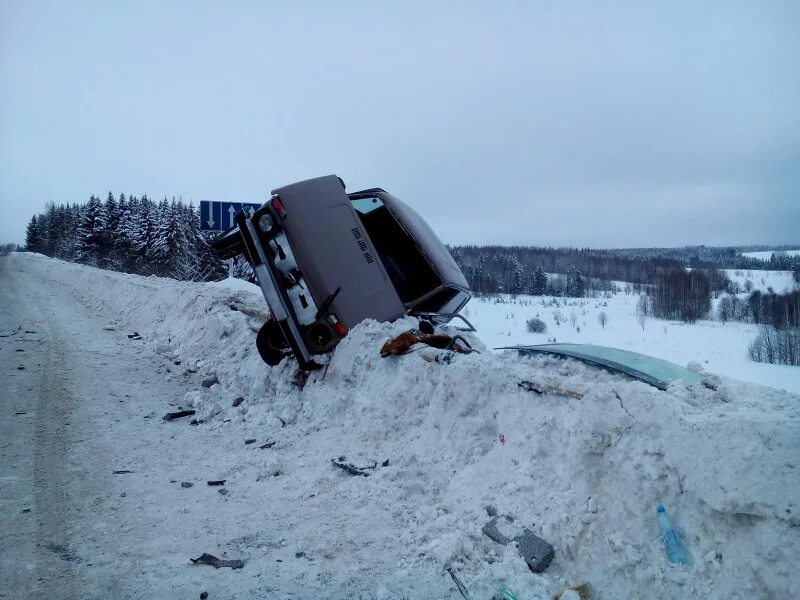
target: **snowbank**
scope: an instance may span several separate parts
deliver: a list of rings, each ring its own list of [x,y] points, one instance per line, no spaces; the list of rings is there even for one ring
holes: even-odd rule
[[[281,441],[248,472],[254,491],[241,507],[246,520],[248,505],[273,504],[276,517],[272,523],[248,523],[253,537],[290,538],[315,556],[304,589],[279,590],[288,597],[315,590],[318,596],[386,598],[459,597],[444,569],[453,565],[474,598],[488,598],[502,584],[525,600],[551,598],[560,584],[590,583],[597,598],[800,598],[800,579],[793,563],[800,554],[800,396],[723,377],[715,389],[674,385],[666,392],[575,362],[546,357],[519,358],[513,353],[457,356],[451,364],[427,363],[419,353],[382,360],[377,351],[388,338],[413,325],[409,320],[386,325],[367,321],[352,331],[336,350],[327,369],[313,374],[301,390],[291,360],[271,369],[260,362],[253,343],[264,301],[248,291],[113,273],[39,257],[18,256],[20,266],[52,281],[62,292],[76,296],[91,309],[139,332],[152,348],[217,375],[221,383],[186,395],[208,427],[225,436],[269,436]],[[512,548],[497,545],[481,533],[489,505],[523,523],[556,547],[556,559],[543,575],[533,575]],[[665,504],[694,558],[689,569],[667,564],[656,526],[656,504]],[[328,462],[341,454],[356,463],[390,462],[368,478],[348,476]],[[522,379],[584,395],[580,401],[557,393],[538,396],[517,386]],[[240,394],[247,400],[235,408],[230,400]],[[242,478],[243,466],[229,465]]]

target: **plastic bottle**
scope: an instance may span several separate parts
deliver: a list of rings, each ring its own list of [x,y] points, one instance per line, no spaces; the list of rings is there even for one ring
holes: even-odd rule
[[[657,507],[657,516],[659,528],[663,539],[667,556],[670,562],[678,564],[688,564],[688,552],[679,537],[665,510],[664,506],[659,504]]]

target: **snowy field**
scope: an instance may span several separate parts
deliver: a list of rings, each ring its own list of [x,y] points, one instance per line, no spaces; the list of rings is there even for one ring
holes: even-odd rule
[[[741,254],[744,256],[761,259],[766,261],[770,260],[771,256],[776,251],[759,251],[757,252],[746,252]],[[795,256],[800,255],[800,250],[787,250],[785,251],[777,251],[780,253],[791,256]]]
[[[730,280],[737,283],[744,291],[747,280],[752,283],[752,289],[766,292],[771,289],[776,293],[785,293],[796,288],[798,284],[794,280],[792,271],[752,270],[728,269],[723,269]]]
[[[590,584],[594,598],[737,599],[800,597],[800,577],[794,563],[800,554],[800,396],[724,377],[710,387],[674,385],[665,391],[572,361],[487,352],[456,356],[451,364],[425,362],[422,352],[381,360],[378,350],[387,339],[415,323],[363,323],[336,348],[327,369],[314,373],[301,388],[291,360],[271,369],[260,362],[253,342],[264,300],[246,290],[113,273],[37,256],[16,254],[12,266],[60,298],[52,310],[86,314],[75,335],[106,339],[164,365],[149,376],[187,385],[184,398],[152,398],[139,410],[156,418],[116,419],[91,435],[114,437],[113,452],[126,456],[136,472],[114,480],[115,517],[84,510],[79,518],[97,534],[74,542],[78,558],[108,542],[107,523],[131,517],[148,524],[156,514],[158,528],[134,527],[124,535],[125,555],[106,551],[100,561],[76,560],[75,568],[98,588],[91,597],[191,598],[205,588],[211,598],[461,598],[444,568],[454,567],[474,599],[488,599],[503,584],[523,600],[551,600],[562,584]],[[648,320],[643,334],[633,315],[634,297],[619,297],[609,304],[606,330],[597,325],[595,301],[561,309],[568,322],[550,331],[557,339],[617,344],[685,363],[692,359],[717,372],[739,351],[725,347],[750,337],[749,330],[709,323],[696,328]],[[511,516],[557,547],[554,561],[544,574],[532,574],[513,548],[496,545],[480,532],[487,520],[487,505]],[[537,312],[550,323],[550,308],[473,302],[469,312],[488,345],[547,341],[524,333],[524,316]],[[689,568],[668,565],[656,525],[655,506],[665,503],[693,556]],[[246,560],[242,570],[191,567],[186,558],[197,554],[198,545],[219,556]],[[354,477],[332,466],[329,460],[344,455],[356,464],[379,464],[370,477]],[[163,423],[157,416],[177,406],[195,408],[201,424]],[[190,480],[199,473],[226,480],[227,496],[201,484],[185,490],[170,482]],[[191,366],[201,378],[214,372],[219,382],[206,389],[175,372]],[[540,396],[518,387],[520,380],[534,381],[553,390]],[[103,595],[102,584],[111,577],[116,595]],[[139,331],[142,340],[127,340],[127,331]],[[169,443],[167,461],[154,462]],[[574,310],[581,334],[568,321]],[[97,360],[114,361],[107,352]]]
[[[705,320],[692,324],[648,318],[642,328],[635,315],[638,296],[620,293],[609,298],[589,299],[518,296],[514,299],[504,294],[499,301],[488,298],[473,298],[463,313],[475,326],[482,341],[491,348],[518,345],[544,344],[551,341],[603,345],[639,352],[668,360],[685,367],[690,362],[698,362],[707,370],[718,374],[779,388],[800,394],[800,367],[754,363],[747,358],[747,347],[757,335],[757,325],[729,321],[725,324],[718,321]],[[537,316],[547,324],[547,332],[542,334],[528,333],[526,321]],[[783,285],[791,281],[790,277],[773,276],[764,280]],[[607,322],[603,328],[598,319],[600,312],[606,313]],[[560,325],[556,324],[556,312],[560,315]]]

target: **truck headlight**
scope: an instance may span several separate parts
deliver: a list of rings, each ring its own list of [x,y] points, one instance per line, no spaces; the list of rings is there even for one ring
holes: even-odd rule
[[[260,216],[258,220],[258,226],[260,230],[264,233],[269,233],[273,229],[274,223],[273,219],[270,215],[265,213]]]

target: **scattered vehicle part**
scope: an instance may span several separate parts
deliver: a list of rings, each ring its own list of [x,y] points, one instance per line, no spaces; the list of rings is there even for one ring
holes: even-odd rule
[[[189,409],[191,410],[182,410],[165,414],[163,418],[164,421],[169,421],[180,418],[194,415],[197,411]]]
[[[519,554],[525,561],[531,571],[535,573],[541,573],[549,566],[555,554],[554,547],[528,529],[523,527],[520,533],[512,537],[503,532],[498,525],[504,525],[508,528],[513,527],[514,519],[506,515],[496,515],[482,528],[482,532],[493,541],[501,545],[507,545],[513,542],[516,546]]]
[[[526,528],[521,535],[515,538],[519,554],[525,561],[531,571],[535,573],[541,573],[549,566],[555,554],[554,547],[546,541],[539,537]]]
[[[220,486],[225,485],[226,481],[227,480],[211,480],[207,481],[207,486]]]
[[[235,215],[235,226],[212,243],[219,257],[230,258],[244,254],[253,269],[272,316],[257,334],[257,349],[266,364],[274,365],[293,354],[305,371],[320,367],[312,356],[331,351],[353,326],[368,318],[380,321],[391,321],[406,315],[417,315],[433,324],[443,324],[455,317],[471,296],[466,279],[444,245],[423,219],[416,212],[382,189],[376,188],[348,194],[341,179],[333,174],[273,189],[271,198],[256,211],[241,211]]]
[[[207,564],[219,568],[228,567],[234,569],[239,569],[244,567],[244,561],[237,559],[230,560],[220,559],[207,553],[204,553],[196,559],[190,558],[193,564]]]
[[[465,586],[460,580],[452,567],[448,567],[447,570],[455,584],[459,592],[464,599],[465,600],[472,600]]]
[[[384,358],[393,355],[400,355],[408,353],[413,345],[420,343],[425,344],[439,349],[464,353],[477,352],[461,335],[453,336],[445,334],[427,334],[415,329],[411,329],[386,342],[380,350],[380,355]]]
[[[343,457],[338,460],[332,458],[330,463],[352,475],[367,477],[371,474],[367,471],[375,470],[377,466],[377,462],[371,465],[359,467],[344,461]]]
[[[688,385],[695,385],[701,383],[701,375],[691,370],[662,359],[634,352],[604,346],[562,343],[526,346],[500,347],[495,349],[515,350],[522,354],[546,353],[562,357],[574,358],[614,372],[623,373],[665,391],[673,381],[682,380]]]

